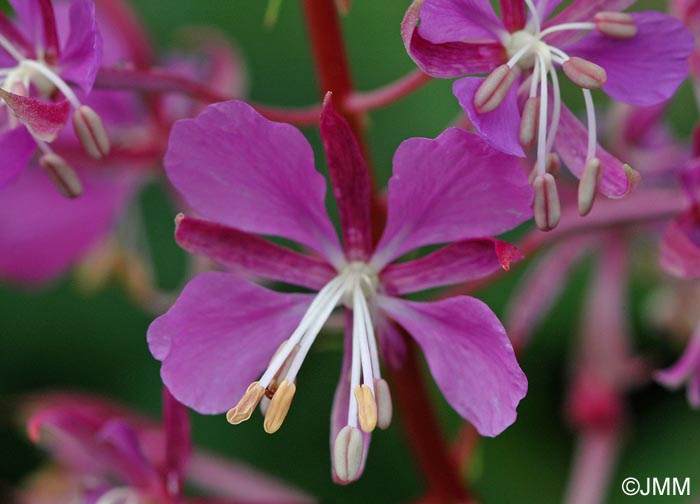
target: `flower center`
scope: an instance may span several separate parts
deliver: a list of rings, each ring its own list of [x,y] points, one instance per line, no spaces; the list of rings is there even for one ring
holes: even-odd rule
[[[372,319],[370,303],[378,289],[378,274],[371,266],[363,262],[350,262],[320,290],[308,308],[298,326],[273,356],[267,369],[258,381],[252,383],[239,403],[226,414],[230,423],[237,424],[250,418],[255,407],[260,403],[265,412],[264,429],[269,433],[276,432],[284,421],[296,389],[296,377],[313,343],[333,311],[340,304],[353,311],[352,356],[350,383],[350,401],[348,407],[348,426],[356,429],[358,422],[365,432],[373,431],[378,422],[375,386],[382,388],[381,398],[388,397],[384,391],[386,384],[381,378],[377,344]],[[382,412],[386,410],[386,400],[384,400]]]
[[[548,45],[537,37],[535,34],[525,29],[512,33],[506,40],[504,44],[509,58],[515,61],[513,63],[523,70],[532,69],[537,61],[538,55],[542,55],[549,66],[551,63],[551,52]]]

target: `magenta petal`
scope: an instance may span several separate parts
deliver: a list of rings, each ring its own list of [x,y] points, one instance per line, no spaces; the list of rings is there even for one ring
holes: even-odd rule
[[[499,41],[465,42],[458,41],[440,44],[434,44],[422,38],[417,29],[421,2],[415,0],[408,9],[401,26],[402,36],[405,47],[409,55],[422,70],[433,77],[444,78],[460,77],[464,75],[489,72],[507,60],[506,52]]]
[[[178,244],[190,253],[201,254],[227,266],[237,273],[256,276],[271,280],[280,281],[318,290],[335,276],[335,270],[326,262],[315,257],[305,255],[272,243],[260,237],[218,224],[184,216],[177,224],[175,235]]]
[[[70,31],[58,63],[61,75],[64,79],[79,85],[85,93],[90,93],[102,58],[102,41],[97,24],[95,10],[95,4],[93,0],[72,0],[69,16],[70,22]]]
[[[343,260],[336,233],[325,209],[325,178],[314,169],[313,153],[309,144],[299,130],[287,124],[277,123],[267,120],[244,102],[230,101],[210,105],[195,118],[178,121],[172,129],[165,161],[166,170],[171,181],[194,210],[205,218],[246,232],[280,236],[303,244],[318,252],[335,264]]]
[[[459,414],[474,425],[482,436],[497,436],[515,421],[517,405],[527,392],[527,380],[516,360],[514,352],[502,325],[487,305],[474,298],[462,296],[429,303],[412,302],[398,299],[382,297],[379,304],[388,314],[409,332],[422,348],[432,374],[446,399]]]
[[[369,173],[359,146],[348,123],[334,108],[330,94],[325,97],[320,123],[320,131],[325,151],[334,196],[337,202],[346,257],[350,260],[365,260],[370,256],[372,247],[372,238],[370,208],[371,188]]]
[[[571,172],[580,178],[586,163],[588,135],[586,128],[566,106],[562,105],[561,110],[561,116],[558,133],[555,138],[554,149]],[[619,198],[630,192],[631,184],[622,162],[598,145],[595,156],[602,162],[603,170],[603,176],[599,186],[599,192],[611,198]]]
[[[162,361],[161,374],[164,383],[177,400],[203,414],[216,414],[224,412],[236,404],[252,381],[258,378],[283,340],[289,337],[302,318],[311,300],[311,295],[276,293],[228,273],[208,272],[199,275],[189,282],[168,312],[155,320],[148,329],[148,340],[151,351],[155,358]]]
[[[22,96],[0,89],[0,96],[12,111],[25,126],[36,136],[42,140],[48,142],[53,141],[64,126],[68,120],[70,108],[69,103],[65,100],[55,103],[44,102],[33,98]]]
[[[474,95],[486,78],[466,77],[453,82],[453,93],[458,99],[460,105],[479,135],[495,148],[507,154],[521,157],[525,157],[525,153],[519,141],[520,115],[517,97],[517,84],[512,86],[502,103],[494,110],[485,114],[478,113],[474,107]]]
[[[0,215],[4,216],[0,221],[0,278],[20,283],[35,283],[48,281],[62,273],[80,259],[112,229],[134,190],[134,184],[127,180],[101,179],[81,173],[85,193],[79,198],[70,200],[60,195],[45,173],[38,166],[30,165],[14,183],[0,191]]]
[[[525,0],[500,0],[501,14],[505,26],[508,32],[514,32],[523,29],[526,23],[528,10],[524,1]]]
[[[2,12],[0,12],[0,34],[23,56],[35,58],[34,47],[30,45],[27,40],[10,19]],[[10,54],[6,52],[4,48],[0,48],[0,61],[3,67],[10,67],[16,65],[16,60]]]
[[[688,59],[694,47],[694,41],[692,35],[680,21],[663,13],[651,11],[647,12],[631,13],[639,29],[637,36],[627,40],[619,40],[594,32],[574,44],[564,48],[568,54],[589,60],[603,67],[607,74],[607,80],[602,89],[613,98],[627,104],[639,106],[650,106],[669,99],[688,75]]]
[[[333,453],[335,440],[338,434],[348,423],[351,377],[352,344],[353,324],[352,310],[344,310],[345,323],[344,334],[344,344],[342,360],[342,365],[338,384],[337,384],[334,396],[331,415],[330,438],[330,444],[331,454]],[[369,446],[371,439],[371,434],[362,432],[364,444],[363,457],[360,470],[354,481],[361,476],[364,469],[369,450]],[[336,474],[333,464],[334,457],[331,455],[331,463],[332,477],[335,482],[342,485],[350,483],[350,482],[339,479]]]
[[[494,239],[485,238],[466,240],[446,246],[420,259],[390,265],[381,272],[381,283],[391,295],[405,294],[435,287],[475,280],[489,275],[502,269],[509,269],[510,263],[524,258],[519,250],[513,245]]]
[[[700,278],[700,206],[694,204],[688,211],[672,220],[668,226],[664,235],[660,255],[660,263],[664,270],[673,275],[683,278]]]
[[[36,149],[36,143],[26,129],[22,127],[20,127],[0,133],[0,150],[3,154],[3,160],[0,166],[0,190],[18,177],[19,177],[30,161]],[[0,196],[0,206],[2,206],[2,196]]]
[[[531,217],[532,191],[517,159],[492,149],[486,142],[477,136],[460,129],[449,128],[436,139],[414,138],[404,141],[396,151],[393,162],[394,173],[389,182],[387,226],[372,260],[375,266],[380,267],[409,251],[425,245],[450,242],[501,234]]]
[[[421,22],[418,29],[420,36],[432,43],[437,44],[461,41],[473,41],[481,39],[499,39],[501,35],[508,32],[488,1],[472,0],[424,0],[422,7],[419,14]]]

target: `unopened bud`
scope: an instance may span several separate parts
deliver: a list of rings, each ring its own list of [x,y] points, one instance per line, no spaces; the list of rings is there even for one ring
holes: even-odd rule
[[[544,231],[549,231],[553,229],[558,225],[560,218],[560,204],[555,179],[551,174],[547,173],[543,175],[538,175],[535,179],[533,186],[535,195],[533,208],[535,222],[538,228]]]
[[[265,389],[258,381],[256,381],[250,384],[246,392],[237,405],[229,410],[226,415],[226,418],[228,422],[234,425],[240,424],[250,418],[255,408],[258,404],[263,396]]]
[[[525,103],[523,110],[520,124],[519,139],[521,145],[526,148],[529,148],[533,145],[536,138],[539,121],[539,117],[540,97],[529,97]]]
[[[593,158],[587,161],[580,179],[578,190],[578,209],[581,216],[588,215],[592,208],[597,194],[599,184],[603,174],[603,166],[599,159]]]
[[[606,71],[601,67],[594,63],[579,57],[573,57],[565,61],[562,67],[564,72],[571,81],[578,86],[585,89],[599,89],[604,85],[607,79]]]
[[[296,389],[295,383],[290,383],[285,379],[280,384],[273,396],[265,415],[264,424],[264,430],[269,434],[276,432],[282,425],[290,408]]]
[[[507,64],[503,64],[495,69],[485,80],[478,89],[475,94],[473,104],[477,112],[481,114],[490,112],[494,110],[501,104],[515,81],[515,72]]]
[[[373,431],[377,424],[377,405],[373,394],[371,390],[366,384],[355,386],[354,393],[358,407],[358,417],[362,430],[368,433]]]
[[[622,12],[600,12],[595,15],[594,20],[597,30],[601,33],[612,38],[627,39],[634,37],[638,33],[638,28],[633,18],[630,14]]]
[[[81,195],[83,190],[81,181],[76,172],[67,164],[65,160],[56,154],[52,152],[42,155],[39,161],[41,166],[62,195],[68,198],[75,198]]]
[[[334,442],[333,449],[333,467],[335,474],[340,481],[345,483],[353,481],[358,477],[361,469],[364,447],[363,438],[360,430],[355,427],[345,426],[338,434]]]
[[[377,426],[384,430],[388,428],[391,422],[393,413],[393,407],[388,383],[383,379],[378,379],[374,381],[377,409]]]
[[[75,131],[85,151],[92,157],[96,159],[100,159],[108,155],[110,150],[110,142],[103,123],[99,115],[91,108],[85,105],[81,105],[73,114],[73,122]]]

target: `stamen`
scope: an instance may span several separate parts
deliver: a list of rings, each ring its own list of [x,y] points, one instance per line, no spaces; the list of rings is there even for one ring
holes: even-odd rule
[[[270,434],[274,433],[280,428],[284,421],[290,408],[297,386],[293,383],[289,383],[285,378],[279,386],[271,400],[264,419],[264,431]]]
[[[354,289],[353,326],[353,338],[358,338],[360,345],[360,354],[363,378],[363,382],[372,392],[374,383],[373,372],[372,359],[369,347],[368,337],[366,328],[367,328],[368,315],[365,311],[366,303],[363,303],[364,297],[359,282],[356,282]]]
[[[361,469],[364,447],[363,438],[360,430],[355,427],[346,426],[338,433],[333,446],[333,452],[334,470],[338,479],[344,482],[353,481],[358,475]]]
[[[506,65],[512,69],[517,63],[533,46],[534,42],[526,45],[519,49],[510,59],[506,64]]]
[[[393,407],[389,387],[387,383],[384,379],[377,379],[374,384],[374,388],[376,396],[377,414],[377,426],[383,430],[387,429],[390,425],[393,413]]]
[[[227,421],[235,426],[247,420],[251,417],[252,413],[264,395],[265,388],[258,380],[250,384],[246,392],[237,405],[232,408],[227,412],[226,417]]]
[[[603,167],[601,161],[595,157],[587,161],[579,183],[578,192],[578,207],[580,216],[585,216],[591,211],[597,192],[599,184],[603,174]]]
[[[547,155],[546,168],[546,173],[551,174],[555,181],[558,176],[560,171],[561,165],[560,157],[555,153],[550,153]],[[537,166],[534,166],[529,175],[528,178],[530,185],[534,185],[534,182],[537,176],[539,175],[537,171]]]
[[[537,159],[538,175],[545,175],[546,141],[546,133],[548,114],[548,101],[547,72],[546,63],[542,55],[538,54],[540,77],[540,99],[539,122],[538,147],[537,152]]]
[[[97,113],[91,108],[85,105],[82,105],[75,110],[73,117],[73,122],[75,131],[83,147],[88,154],[95,159],[100,159],[108,155],[110,150],[110,142],[101,119]]]
[[[591,92],[587,89],[582,89],[586,107],[588,134],[588,139],[587,160],[593,159],[596,155],[597,145],[597,130],[595,110]]]
[[[561,110],[561,93],[557,73],[555,68],[551,65],[549,71],[552,84],[554,103],[552,118],[549,129],[547,140],[546,151],[547,153],[551,152],[557,133],[560,120]]]
[[[599,12],[594,16],[595,26],[600,33],[613,38],[628,39],[636,36],[638,29],[633,17],[630,14],[621,12]]]
[[[0,34],[0,47],[9,53],[11,57],[12,57],[19,62],[23,61],[25,58],[14,46],[7,38]]]
[[[373,431],[377,424],[377,406],[374,395],[369,386],[362,384],[364,385],[354,387],[354,394],[358,407],[358,416],[361,428],[365,432],[369,433]]]
[[[505,64],[496,68],[486,79],[480,86],[475,94],[473,103],[477,112],[481,114],[490,112],[496,109],[502,102],[515,81],[516,75],[512,68]]]
[[[535,194],[534,204],[533,206],[535,222],[538,228],[544,231],[549,231],[553,229],[558,225],[560,217],[560,205],[555,180],[551,174],[546,173],[536,177],[533,185]]]
[[[28,67],[40,73],[55,85],[71,104],[74,109],[80,108],[81,104],[76,95],[68,85],[61,77],[51,70],[45,65],[39,62],[32,60],[25,59],[20,62],[20,67]]]
[[[535,33],[539,33],[541,30],[541,22],[539,13],[537,9],[533,4],[532,0],[524,0],[527,6],[531,13],[532,19],[533,24],[534,22],[534,29]]]
[[[76,173],[64,159],[51,151],[42,155],[39,160],[40,165],[44,170],[62,195],[68,198],[75,198],[81,195],[83,190],[80,179]]]
[[[519,134],[519,140],[521,145],[526,148],[530,148],[534,143],[538,126],[538,115],[540,104],[540,99],[537,97],[529,97],[525,103],[521,118]]]
[[[604,85],[607,79],[606,71],[598,65],[585,59],[574,56],[563,63],[562,68],[567,77],[578,86],[585,89],[599,89]]]
[[[564,23],[557,25],[551,26],[547,28],[538,34],[538,38],[543,38],[552,33],[562,31],[585,30],[592,30],[596,29],[596,24],[589,22],[572,22],[570,23]]]

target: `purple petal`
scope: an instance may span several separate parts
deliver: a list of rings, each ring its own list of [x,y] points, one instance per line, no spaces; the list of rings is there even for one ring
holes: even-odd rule
[[[488,1],[470,0],[425,0],[419,14],[421,22],[418,31],[421,37],[434,44],[440,44],[450,42],[473,41],[484,39],[497,39],[508,32]]]
[[[258,378],[283,340],[289,337],[300,321],[311,300],[311,295],[277,293],[236,277],[230,273],[208,272],[199,275],[189,282],[171,309],[152,323],[148,331],[148,340],[151,351],[155,358],[162,361],[161,374],[164,383],[177,400],[203,414],[219,414],[234,406],[251,382]]]
[[[695,373],[700,369],[700,328],[697,328],[689,341],[683,354],[677,362],[670,367],[656,372],[654,377],[657,382],[671,389],[675,389],[679,387],[688,380]]]
[[[218,224],[188,217],[178,221],[175,236],[179,245],[190,253],[201,254],[227,266],[235,272],[293,284],[318,290],[335,276],[335,270],[326,262],[318,258],[305,255],[272,243],[260,237]]]
[[[481,85],[486,79],[474,77],[466,77],[453,82],[453,93],[457,98],[462,108],[474,127],[477,133],[495,148],[507,154],[521,157],[525,157],[525,153],[519,141],[520,115],[517,97],[517,83],[513,85],[501,104],[493,111],[482,114],[478,113],[474,107],[474,96]]]
[[[342,365],[339,380],[335,391],[331,415],[330,438],[330,445],[331,453],[333,453],[334,445],[337,435],[348,423],[351,377],[353,318],[351,310],[344,310],[345,323],[344,334],[344,345],[342,359]],[[360,470],[356,476],[355,480],[359,478],[364,470],[366,461],[368,455],[371,438],[371,434],[362,432],[364,444],[363,457]],[[332,473],[332,477],[335,482],[342,485],[350,483],[338,478],[333,467],[334,456],[331,456]]]
[[[405,361],[408,350],[403,336],[399,329],[394,322],[380,312],[376,314],[375,325],[376,333],[381,350],[381,355],[385,363],[395,369],[401,368]]]
[[[530,269],[509,302],[506,326],[514,346],[519,349],[523,347],[565,287],[571,270],[587,251],[589,239],[572,239],[553,249],[539,259],[537,263]]]
[[[11,5],[16,14],[17,22],[17,26],[24,36],[34,48],[40,48],[48,52],[50,58],[56,58],[58,49],[55,17],[52,4],[50,0],[10,0]]]
[[[3,161],[0,167],[0,190],[17,178],[27,166],[31,159],[36,149],[36,143],[26,129],[22,127],[19,127],[14,129],[0,133],[0,150],[3,154]],[[0,196],[0,206],[2,206],[2,196]]]
[[[700,206],[696,204],[687,211],[671,221],[664,234],[660,255],[660,262],[663,269],[673,275],[683,278],[700,278]]]
[[[172,129],[165,164],[170,180],[193,209],[205,218],[246,232],[280,236],[303,244],[320,253],[334,264],[342,262],[342,254],[335,231],[325,209],[325,178],[314,169],[313,153],[307,141],[298,129],[286,124],[270,122],[249,106],[241,101],[229,101],[208,106],[197,118],[178,121]]]
[[[485,238],[466,240],[442,248],[420,259],[390,265],[381,272],[381,283],[390,295],[404,294],[441,286],[476,280],[503,269],[509,269],[511,262],[523,259],[522,255],[515,246],[498,240]]]
[[[21,122],[36,136],[42,140],[48,142],[53,141],[64,126],[68,120],[70,108],[69,103],[65,100],[55,103],[48,103],[32,98],[22,96],[0,89],[0,96]]]
[[[0,215],[4,216],[0,221],[0,277],[19,283],[35,283],[48,281],[65,271],[81,258],[111,230],[135,188],[131,180],[104,179],[81,173],[85,192],[80,198],[69,200],[60,195],[45,173],[38,166],[30,165],[16,182],[0,191]]]
[[[535,0],[534,3],[541,20],[545,20],[549,18],[549,17],[556,8],[560,5],[562,0]]]
[[[507,61],[506,52],[499,41],[487,41],[474,43],[458,41],[440,44],[434,44],[422,38],[417,29],[421,2],[415,0],[406,12],[401,28],[403,41],[408,54],[423,71],[434,77],[445,78],[459,77],[464,75],[488,72]]]
[[[460,129],[450,128],[435,139],[414,138],[404,141],[396,151],[393,162],[394,173],[389,182],[387,225],[372,262],[380,267],[409,251],[425,245],[450,242],[499,234],[520,224],[531,217],[532,191],[517,158],[498,152],[477,136]]]
[[[571,172],[580,178],[586,163],[588,136],[587,129],[566,106],[562,105],[561,110],[561,115],[558,132],[555,138],[554,149]],[[603,168],[603,176],[599,186],[599,192],[611,198],[619,198],[630,192],[631,184],[622,162],[598,145],[596,151],[596,157],[601,161]]]
[[[622,11],[636,2],[636,0],[574,0],[571,4],[554,17],[543,24],[543,28],[566,23],[575,22],[592,22],[596,14],[601,11],[612,12]],[[580,31],[574,30],[560,31],[546,37],[546,41],[551,44],[556,46],[560,46],[580,37]],[[551,12],[554,10],[556,6],[549,11]]]
[[[0,34],[21,54],[27,57],[35,58],[34,48],[6,15],[0,11]],[[3,67],[10,67],[16,65],[16,61],[14,57],[8,53],[2,48],[0,48],[0,61]]]
[[[627,104],[642,106],[654,105],[670,98],[688,75],[688,59],[694,47],[694,41],[691,34],[680,21],[663,13],[651,11],[647,12],[631,13],[639,29],[636,36],[627,40],[618,40],[596,32],[565,48],[566,52],[572,56],[578,56],[598,64],[606,70],[607,80],[602,89],[613,98]]]
[[[69,16],[70,22],[70,30],[58,63],[61,75],[64,79],[74,83],[81,87],[84,92],[89,93],[91,90],[101,63],[102,55],[102,39],[97,25],[94,0],[72,0]]]
[[[500,0],[501,14],[503,19],[503,23],[508,32],[513,32],[521,30],[525,27],[528,10],[525,4],[524,0]]]
[[[380,298],[380,305],[386,312],[409,332],[422,348],[432,374],[446,399],[459,414],[473,424],[482,436],[496,436],[513,423],[516,417],[516,407],[527,391],[527,380],[516,360],[514,352],[503,327],[491,310],[482,302],[473,298],[462,296],[429,303],[422,303],[384,297]]]
[[[370,208],[371,187],[368,169],[356,139],[348,123],[334,108],[330,94],[324,100],[320,123],[320,131],[326,155],[333,191],[338,207],[345,252],[348,260],[365,260],[370,256],[372,249],[372,238]]]

